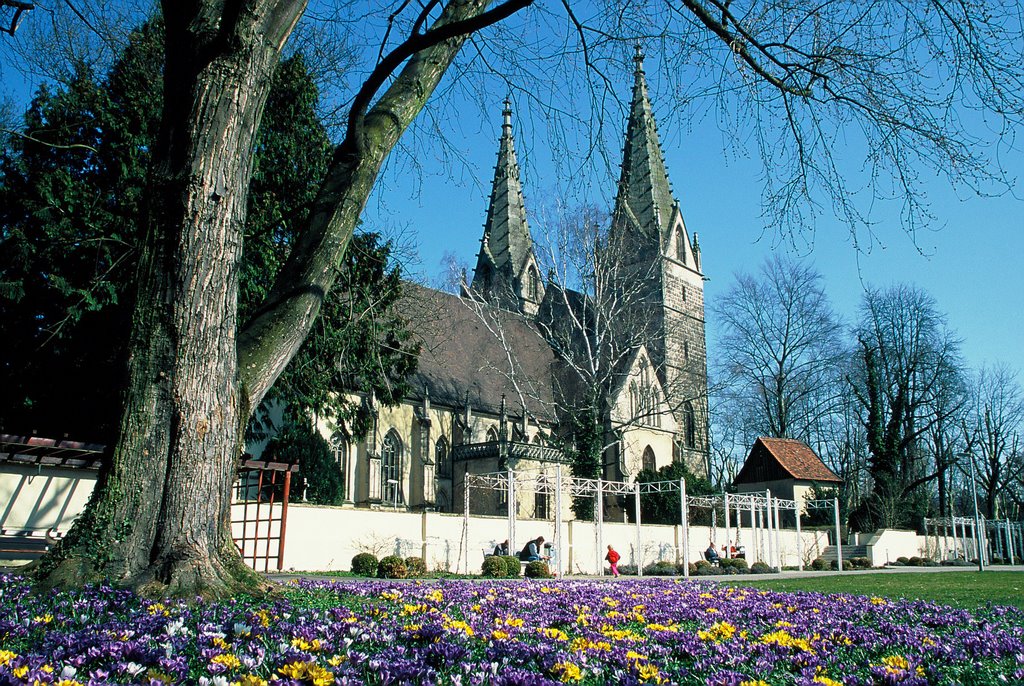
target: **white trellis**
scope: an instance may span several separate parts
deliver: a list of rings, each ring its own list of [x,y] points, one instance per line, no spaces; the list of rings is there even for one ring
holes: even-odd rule
[[[511,546],[516,546],[516,494],[524,489],[531,493],[553,494],[555,502],[555,533],[553,541],[553,562],[558,573],[562,575],[562,496],[567,493],[570,497],[595,497],[594,531],[597,569],[603,574],[603,505],[605,495],[632,496],[634,501],[637,573],[642,577],[644,564],[642,523],[640,498],[642,494],[665,493],[679,493],[680,502],[681,550],[677,550],[677,558],[682,557],[684,576],[689,576],[689,507],[709,507],[714,516],[720,505],[725,515],[726,553],[730,553],[730,542],[743,543],[743,514],[750,513],[748,533],[755,559],[765,561],[772,566],[781,568],[780,514],[782,510],[794,512],[799,568],[803,570],[803,549],[800,522],[801,506],[810,509],[832,508],[834,513],[838,566],[843,568],[838,499],[798,501],[773,497],[769,489],[761,493],[724,494],[705,496],[687,496],[686,481],[627,482],[580,478],[563,474],[560,462],[553,473],[511,470],[484,474],[466,474],[463,491],[463,544],[459,550],[465,549],[464,572],[469,572],[470,489],[475,488],[506,493],[508,503],[508,539]],[[734,520],[736,525],[735,539],[732,530]]]
[[[1011,565],[1024,559],[1024,522],[1011,522],[1008,518],[1002,521],[980,518],[981,540],[985,543],[979,552],[978,547],[979,538],[975,529],[976,525],[973,517],[951,516],[953,517],[929,518],[924,519],[924,532],[926,543],[926,554],[943,560],[954,559],[962,559],[968,561],[981,555],[984,564],[989,564],[991,555],[996,555]]]

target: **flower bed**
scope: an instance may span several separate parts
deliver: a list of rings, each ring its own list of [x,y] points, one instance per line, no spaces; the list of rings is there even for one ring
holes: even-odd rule
[[[146,602],[127,592],[101,587],[84,592],[31,595],[27,584],[15,577],[2,577],[0,589],[0,684],[150,684],[173,683],[255,686],[261,684],[541,684],[568,683],[761,685],[766,684],[1002,684],[1024,682],[1024,612],[1006,606],[970,612],[923,602],[894,602],[879,598],[763,592],[721,587],[706,583],[648,579],[619,582],[389,582],[385,581],[301,582],[282,600],[192,604]]]

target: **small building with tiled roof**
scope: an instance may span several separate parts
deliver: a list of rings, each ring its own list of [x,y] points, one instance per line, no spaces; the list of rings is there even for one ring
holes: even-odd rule
[[[809,446],[798,440],[782,438],[758,437],[733,483],[737,491],[743,493],[771,491],[773,496],[796,500],[811,498],[815,487],[837,487],[844,481],[831,470]]]

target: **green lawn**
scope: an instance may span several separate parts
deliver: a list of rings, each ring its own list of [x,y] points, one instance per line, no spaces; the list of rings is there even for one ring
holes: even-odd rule
[[[843,593],[934,601],[959,607],[972,608],[989,603],[1015,606],[1024,609],[1024,573],[987,571],[983,573],[966,571],[935,573],[887,573],[844,575],[826,575],[811,577],[738,583],[734,585],[781,591],[810,591],[826,593]]]

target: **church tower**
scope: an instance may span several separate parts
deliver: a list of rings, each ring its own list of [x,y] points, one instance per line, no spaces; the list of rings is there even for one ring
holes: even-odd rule
[[[612,221],[611,244],[619,247],[626,268],[623,289],[632,288],[635,293],[632,307],[645,326],[644,341],[679,427],[674,458],[684,460],[695,473],[705,473],[709,448],[708,425],[707,374],[703,288],[704,278],[697,235],[688,233],[678,203],[673,196],[647,90],[642,51],[638,46],[635,58],[634,87],[626,132],[621,173]]]
[[[519,170],[512,133],[512,118],[511,103],[506,99],[504,103],[502,132],[499,141],[499,150],[481,246],[470,290],[478,297],[494,305],[534,317],[544,296],[544,287],[534,253],[532,239],[527,221]]]

